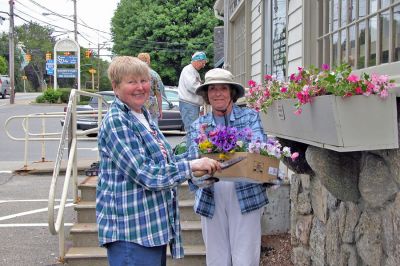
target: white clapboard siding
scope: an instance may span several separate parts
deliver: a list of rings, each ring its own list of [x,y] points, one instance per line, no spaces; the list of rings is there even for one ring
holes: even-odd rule
[[[251,52],[250,57],[251,55],[250,62],[251,70],[250,74],[250,78],[258,82],[261,80],[262,66],[262,36],[263,38],[262,29],[262,4],[261,0],[252,0],[251,3],[251,31],[250,29],[251,35]]]
[[[303,42],[302,38],[303,34],[303,19],[302,0],[289,0],[288,13],[288,26],[287,47],[288,73],[289,75],[296,72],[298,67],[303,65]]]

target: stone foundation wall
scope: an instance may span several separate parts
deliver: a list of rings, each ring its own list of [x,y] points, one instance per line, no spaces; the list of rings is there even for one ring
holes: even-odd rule
[[[341,153],[309,146],[304,154],[313,174],[293,174],[291,181],[290,193],[291,209],[291,232],[293,249],[292,260],[295,265],[380,265],[395,266],[400,265],[400,155],[399,150]]]

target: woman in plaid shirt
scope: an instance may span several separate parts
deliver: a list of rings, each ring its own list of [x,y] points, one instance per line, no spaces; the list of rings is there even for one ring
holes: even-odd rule
[[[171,148],[166,139],[151,119],[148,112],[143,106],[149,96],[150,86],[150,74],[148,65],[137,58],[127,56],[115,57],[109,66],[108,73],[116,98],[103,120],[99,131],[98,144],[100,159],[100,170],[96,194],[96,213],[98,228],[99,244],[107,248],[108,261],[110,265],[166,265],[166,246],[170,243],[172,258],[182,258],[183,254],[176,187],[190,178],[192,171],[204,170],[211,174],[220,169],[219,162],[208,159],[198,159],[191,161],[173,155]],[[199,181],[196,177],[193,182]]]
[[[259,184],[244,182],[221,181],[208,187],[202,188],[191,185],[191,189],[196,189],[194,212],[201,214],[202,232],[206,248],[206,260],[208,266],[259,266],[261,243],[261,219],[263,208],[268,202],[266,188]],[[196,89],[196,94],[203,96],[205,102],[212,105],[212,112],[201,117],[192,124],[189,132],[188,141],[191,145],[188,151],[195,158],[199,153],[198,146],[194,141],[199,135],[201,126],[206,124],[208,130],[213,130],[219,125],[235,127],[239,130],[250,127],[253,135],[251,139],[265,141],[266,136],[262,127],[259,115],[256,111],[248,108],[240,108],[235,103],[239,97],[245,96],[243,86],[233,81],[233,76],[229,71],[222,69],[212,69],[205,74],[205,83]]]

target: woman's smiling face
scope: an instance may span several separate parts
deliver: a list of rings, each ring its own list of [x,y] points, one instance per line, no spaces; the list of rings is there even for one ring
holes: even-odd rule
[[[138,77],[133,75],[129,75],[123,77],[121,81],[114,90],[115,93],[120,100],[127,105],[133,110],[140,113],[141,109],[144,104],[148,99],[150,94],[150,78],[146,77]]]

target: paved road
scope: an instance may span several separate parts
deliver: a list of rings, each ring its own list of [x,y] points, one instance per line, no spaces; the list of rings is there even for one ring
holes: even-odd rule
[[[51,235],[48,229],[47,204],[49,189],[52,177],[50,174],[34,175],[24,175],[14,174],[12,170],[19,168],[23,165],[24,151],[24,143],[8,139],[4,129],[4,123],[10,116],[35,113],[59,111],[63,107],[59,105],[34,105],[29,103],[37,95],[17,93],[16,98],[16,104],[10,106],[8,98],[0,100],[0,242],[0,266],[53,265],[57,264],[58,250],[58,236]],[[71,192],[65,214],[66,235],[71,225],[76,220],[72,205]],[[31,143],[29,147],[28,163],[40,161],[41,151],[39,143]],[[78,158],[82,159],[82,153],[89,158],[95,158],[95,142],[85,142],[81,145],[86,145],[87,149],[80,151]],[[54,160],[58,145],[58,141],[46,144],[46,160]],[[167,138],[173,146],[180,142],[183,136],[172,133],[166,133]],[[21,136],[21,123],[16,123],[10,126],[12,133]],[[59,120],[45,124],[51,129],[60,130]],[[57,183],[56,198],[60,198],[63,181]],[[39,128],[37,123],[33,123],[30,128],[35,131]],[[70,245],[68,238],[66,245]],[[80,181],[85,177],[80,176]]]

